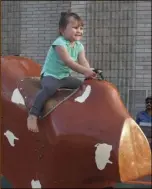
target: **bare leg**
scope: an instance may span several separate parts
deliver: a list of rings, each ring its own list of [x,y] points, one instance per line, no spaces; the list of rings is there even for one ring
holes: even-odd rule
[[[27,124],[28,130],[32,131],[33,132],[39,132],[38,126],[37,123],[37,117],[34,115],[32,115],[30,114],[27,119]]]
[[[46,101],[55,93],[57,88],[59,88],[59,80],[50,76],[45,76],[41,81],[42,88],[36,95],[35,100],[30,110],[29,115],[27,119],[27,126],[28,130],[32,131],[33,132],[39,132],[37,121],[41,112],[42,109],[45,104]]]

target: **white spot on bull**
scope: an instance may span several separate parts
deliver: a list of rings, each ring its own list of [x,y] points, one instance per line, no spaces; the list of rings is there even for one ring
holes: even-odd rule
[[[76,98],[75,97],[75,101],[82,103],[85,102],[86,98],[87,99],[91,92],[91,87],[92,86],[88,85],[85,90],[83,94],[80,96]]]
[[[14,140],[18,140],[20,139],[16,137],[11,131],[8,130],[3,134],[7,137],[8,141],[13,148],[15,146],[14,141]]]
[[[23,98],[21,94],[17,88],[13,91],[13,93],[11,99],[11,101],[18,104],[22,104],[25,105],[24,99]]]
[[[105,143],[101,144],[99,143],[94,146],[98,148],[95,150],[95,160],[97,167],[99,170],[103,170],[105,167],[107,163],[113,164],[112,163],[109,159],[110,157],[110,153],[112,149],[112,145],[109,145]]]
[[[32,180],[31,183],[32,188],[41,188],[41,185],[39,180]]]

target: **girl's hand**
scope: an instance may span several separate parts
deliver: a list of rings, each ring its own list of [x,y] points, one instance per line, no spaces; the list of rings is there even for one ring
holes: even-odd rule
[[[95,78],[96,77],[96,73],[90,68],[86,69],[86,71],[84,72],[84,76],[87,78]]]

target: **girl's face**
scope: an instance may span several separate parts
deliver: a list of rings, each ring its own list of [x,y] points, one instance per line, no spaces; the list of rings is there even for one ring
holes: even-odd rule
[[[83,39],[82,38],[83,32],[83,26],[80,25],[79,20],[78,22],[75,18],[71,17],[70,16],[69,21],[65,29],[61,30],[62,35],[67,39],[72,42],[79,40]]]

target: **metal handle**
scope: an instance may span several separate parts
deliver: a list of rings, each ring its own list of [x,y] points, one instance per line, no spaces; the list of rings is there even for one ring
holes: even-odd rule
[[[94,72],[99,76],[98,79],[104,80],[103,71],[100,69],[93,69]]]

